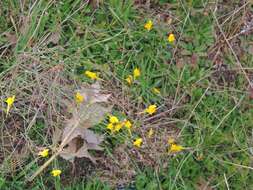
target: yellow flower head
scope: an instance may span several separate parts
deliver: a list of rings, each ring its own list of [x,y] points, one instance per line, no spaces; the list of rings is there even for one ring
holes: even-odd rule
[[[143,141],[142,138],[138,138],[134,140],[136,141],[133,142],[133,145],[137,147],[141,147]]]
[[[42,157],[47,157],[49,153],[49,149],[45,149],[41,151],[37,154]]]
[[[133,72],[134,79],[140,76],[141,72],[140,74],[140,69],[139,68],[135,68]]]
[[[15,100],[15,95],[12,96],[7,98],[5,101],[7,104],[7,111],[6,109],[7,114],[8,114],[11,108],[11,107],[13,104]]]
[[[145,23],[144,28],[149,31],[151,30],[153,26],[153,22],[150,20],[149,20]]]
[[[151,128],[148,133],[148,138],[151,138],[153,136],[154,132],[152,128]]]
[[[60,175],[62,171],[58,169],[55,169],[51,171],[51,175],[55,177],[60,176]]]
[[[113,124],[115,124],[119,122],[119,119],[115,116],[111,115],[110,117],[109,115],[109,122]]]
[[[128,84],[131,85],[133,81],[133,77],[131,75],[127,75],[129,76],[125,79]]]
[[[157,111],[157,106],[155,105],[150,105],[149,107],[145,109],[145,112],[151,115]]]
[[[124,123],[124,125],[126,128],[131,129],[132,127],[132,123],[128,120],[127,119]]]
[[[122,128],[124,124],[122,123],[117,123],[115,126],[115,130],[114,128],[115,132],[119,132],[121,128]]]
[[[84,98],[78,91],[75,95],[75,100],[77,104],[79,104],[83,102],[84,100]]]
[[[153,93],[158,94],[160,94],[160,90],[158,88],[154,88],[152,89]]]
[[[85,71],[85,73],[84,74],[89,78],[93,80],[95,80],[99,79],[97,75],[97,73],[89,71]]]
[[[114,130],[114,125],[111,123],[110,122],[107,126],[107,130],[108,128],[112,133]]]
[[[180,151],[184,150],[184,147],[180,145],[178,145],[174,143],[170,145],[169,152],[174,153],[180,152]]]
[[[172,34],[169,34],[167,39],[169,43],[173,43],[175,40],[175,35],[171,33]]]

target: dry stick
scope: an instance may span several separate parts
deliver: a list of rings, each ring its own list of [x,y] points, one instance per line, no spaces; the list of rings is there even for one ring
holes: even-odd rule
[[[226,175],[224,172],[224,177],[225,183],[226,185],[228,190],[230,190],[229,186]]]
[[[247,74],[241,64],[238,58],[231,45],[229,42],[229,41],[224,33],[224,32],[221,27],[219,23],[215,14],[216,10],[213,12],[213,16],[219,29],[222,34],[223,37],[231,51],[233,55],[236,60],[236,64],[239,66],[243,73],[251,88],[253,88],[253,86]]]

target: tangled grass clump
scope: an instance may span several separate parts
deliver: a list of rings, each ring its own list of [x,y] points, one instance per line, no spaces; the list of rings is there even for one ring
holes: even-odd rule
[[[1,155],[5,155],[1,160],[1,164],[3,164],[0,171],[14,174],[13,170],[22,167],[28,157],[28,152],[30,152],[34,155],[38,151],[38,147],[47,146],[51,141],[53,128],[62,125],[69,116],[68,115],[66,102],[71,100],[74,91],[76,87],[76,83],[63,69],[64,65],[60,63],[52,64],[51,60],[40,56],[35,56],[31,54],[22,54],[17,56],[17,60],[13,60],[13,66],[1,74],[1,92],[2,96],[1,117],[1,145]],[[16,96],[14,104],[8,115],[6,113],[3,108],[5,107],[3,100],[11,94]],[[42,124],[41,129],[37,126]]]

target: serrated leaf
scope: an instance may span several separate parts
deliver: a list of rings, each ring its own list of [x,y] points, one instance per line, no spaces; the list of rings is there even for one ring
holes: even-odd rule
[[[82,158],[80,157],[85,157],[89,159],[95,163],[95,159],[89,154],[88,150],[103,150],[99,145],[104,140],[103,136],[96,134],[92,131],[87,129],[101,122],[105,115],[111,111],[111,107],[106,107],[100,104],[100,102],[106,102],[110,95],[100,94],[100,87],[98,83],[94,83],[90,88],[82,88],[80,92],[85,99],[84,103],[80,104],[75,107],[71,107],[72,113],[72,118],[68,120],[62,134],[61,141],[64,142],[63,146],[66,145],[60,153],[61,157],[72,162],[74,161],[75,157]],[[82,143],[80,145],[80,139]]]
[[[103,140],[104,139],[103,136],[96,134],[92,131],[87,129],[87,131],[86,129],[83,135],[83,137],[87,142],[87,143],[99,145],[97,144],[100,144]]]
[[[66,160],[73,162],[74,161],[77,145],[76,147],[77,143],[77,139],[73,139],[73,140],[69,142],[67,147],[63,149],[63,150],[60,154],[60,156]]]
[[[88,149],[85,143],[76,153],[76,157],[81,158],[83,157],[88,158],[94,163],[96,162],[94,158],[89,154]]]
[[[97,103],[95,103],[88,106],[84,106],[80,107],[82,114],[81,112],[81,117],[84,118],[84,117],[89,118],[84,122],[88,122],[91,126],[93,126],[101,122],[103,119],[106,113],[112,112],[111,111],[111,107],[105,107]]]
[[[110,96],[110,94],[104,94],[100,92],[101,90],[100,86],[98,82],[97,82],[93,84],[92,84],[90,88],[84,88],[86,87],[81,88],[81,90],[79,91],[82,96],[83,96],[87,103],[88,101],[90,104],[103,102],[107,102]]]

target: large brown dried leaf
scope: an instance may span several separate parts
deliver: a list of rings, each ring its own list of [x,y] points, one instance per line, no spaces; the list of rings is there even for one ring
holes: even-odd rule
[[[111,111],[110,107],[108,108],[98,103],[102,102],[106,102],[110,95],[105,95],[100,93],[100,87],[98,83],[94,83],[90,88],[82,88],[80,92],[85,98],[85,102],[82,104],[72,108],[72,118],[67,121],[61,139],[63,143],[64,141],[66,146],[59,155],[65,159],[73,162],[75,157],[82,158],[80,157],[85,157],[89,159],[95,163],[95,159],[89,154],[88,150],[103,150],[99,145],[103,140],[103,136],[96,134],[92,131],[88,129],[94,125],[98,124],[105,116],[105,115]],[[78,143],[81,138],[82,142],[82,146]]]
[[[90,88],[84,88],[84,87],[79,91],[82,96],[84,97],[85,101],[90,103],[90,104],[103,102],[107,102],[110,96],[110,94],[104,94],[100,92],[100,86],[98,82],[97,82],[93,84],[92,84]]]
[[[73,162],[74,160],[77,147],[77,138],[76,138],[74,139],[73,139],[69,142],[67,147],[63,149],[63,150],[60,154],[60,156],[66,160]]]
[[[84,144],[76,153],[76,157],[81,158],[83,157],[88,158],[94,163],[96,162],[94,158],[89,154],[87,146]]]

